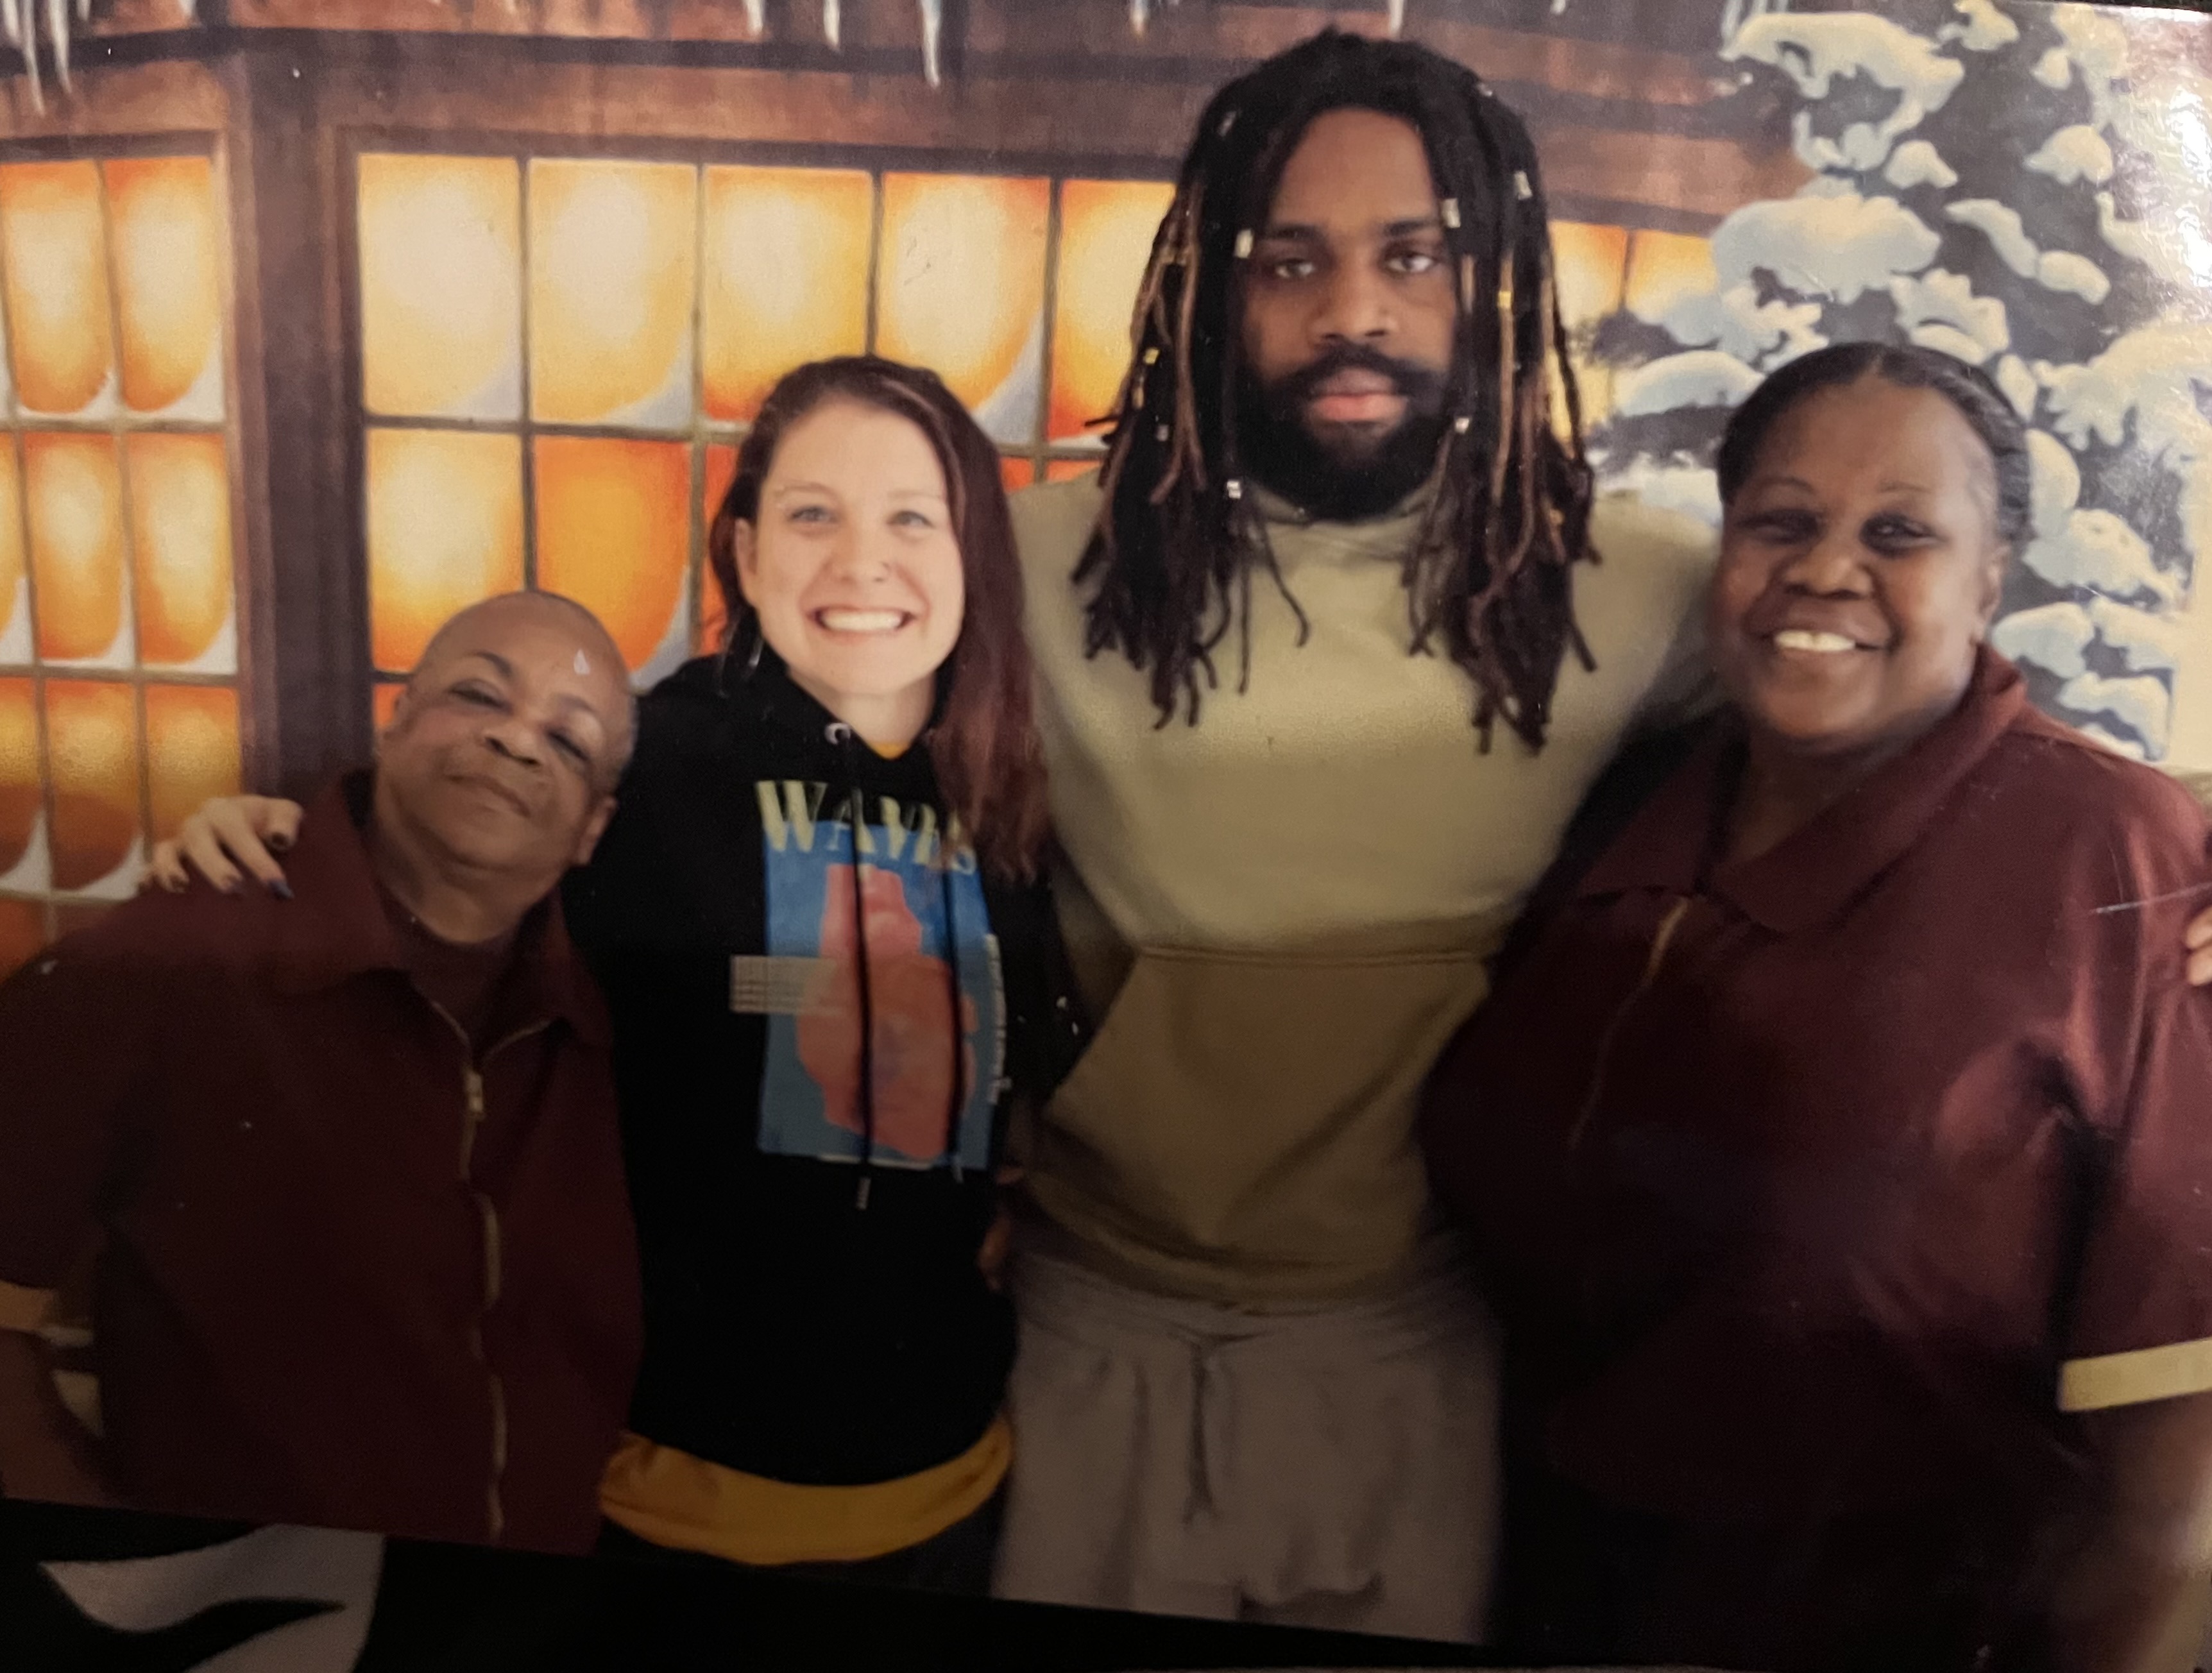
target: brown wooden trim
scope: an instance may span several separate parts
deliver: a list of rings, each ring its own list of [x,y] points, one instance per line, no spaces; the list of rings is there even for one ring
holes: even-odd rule
[[[1382,33],[1383,11],[1318,5],[1212,3],[1155,7],[1146,34],[1134,35],[1121,0],[968,0],[962,20],[946,17],[945,46],[988,74],[992,58],[1077,55],[1099,61],[1194,62],[1206,67],[1208,82],[1281,51],[1331,25],[1352,33]],[[755,37],[737,0],[233,0],[228,15],[234,27],[718,45],[828,50],[817,0],[795,0],[770,8],[768,30]],[[1672,14],[1680,21],[1667,48],[1503,27],[1441,16],[1433,1],[1411,8],[1407,36],[1457,58],[1492,80],[1527,82],[1650,104],[1695,105],[1713,98],[1716,66],[1702,48],[1717,46],[1720,6],[1646,5],[1637,9],[1644,32]],[[842,47],[849,53],[921,52],[919,9],[909,0],[845,0]]]
[[[1669,135],[1638,134],[1576,127],[1552,130],[1532,125],[1532,135],[1541,165],[1547,193],[1563,219],[1571,199],[1602,200],[1625,206],[1650,204],[1705,221],[1703,227],[1669,228],[1706,231],[1734,210],[1754,200],[1792,197],[1813,173],[1788,149],[1759,155],[1734,143]]]
[[[845,75],[603,64],[534,64],[526,74],[483,75],[482,65],[410,52],[385,64],[331,64],[319,82],[328,119],[336,125],[384,131],[398,149],[468,149],[470,146],[725,161],[1170,179],[1210,88],[1096,79],[1060,82],[971,80],[950,100],[911,82],[859,80]],[[1549,122],[1537,116],[1530,124],[1554,196],[1613,205],[1650,204],[1671,230],[1712,223],[1748,198],[1792,193],[1807,173],[1785,143],[1750,147],[1734,139]]]
[[[254,340],[240,358],[254,368],[240,414],[251,423],[246,451],[256,471],[250,489],[263,508],[252,545],[257,631],[266,636],[252,693],[256,714],[269,724],[253,767],[256,787],[299,797],[368,756],[368,638],[365,544],[350,508],[357,501],[358,462],[345,417],[357,395],[339,269],[352,245],[346,233],[333,137],[322,123],[313,87],[283,55],[247,51],[239,56],[242,121],[238,170],[250,217],[240,222],[238,247],[249,254],[251,281],[241,283],[240,332]]]
[[[19,56],[0,46],[0,138],[100,141],[103,155],[125,155],[115,149],[115,141],[131,136],[155,137],[184,133],[222,131],[229,115],[221,77],[211,65],[181,58],[114,65],[80,64],[74,70],[75,93],[64,96],[50,86],[43,115],[33,109]]]
[[[101,0],[88,23],[73,23],[73,31],[79,40],[118,38],[151,33],[197,29],[204,22],[183,0]]]

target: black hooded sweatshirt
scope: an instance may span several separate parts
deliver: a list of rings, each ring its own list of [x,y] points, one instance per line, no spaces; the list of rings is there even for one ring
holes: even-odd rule
[[[975,1259],[997,1206],[993,1174],[1012,1094],[1042,1102],[1074,1060],[1082,1031],[1045,887],[1005,887],[963,849],[946,863],[939,839],[947,826],[925,739],[895,759],[878,756],[793,682],[771,651],[754,668],[720,656],[691,661],[642,700],[636,751],[610,830],[563,897],[571,933],[599,976],[612,1013],[625,1153],[642,1260],[647,1335],[630,1427],[647,1439],[745,1473],[795,1484],[864,1486],[945,1464],[977,1444],[1000,1410],[1013,1348],[1011,1306],[985,1285]],[[966,1069],[957,1098],[951,1074],[956,1013]]]

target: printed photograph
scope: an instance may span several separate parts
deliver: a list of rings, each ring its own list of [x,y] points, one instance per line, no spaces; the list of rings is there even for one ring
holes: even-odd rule
[[[510,1665],[574,1665],[601,1576],[783,1579],[1452,1646],[1489,1664],[1828,1673],[2208,1673],[2212,1626],[2212,603],[2193,591],[2212,520],[2212,15],[2034,0],[0,0],[0,1505],[102,1512],[0,1580],[0,1607],[105,1665],[377,1671],[429,1653],[441,1563],[571,1559],[569,1614],[511,1601]]]

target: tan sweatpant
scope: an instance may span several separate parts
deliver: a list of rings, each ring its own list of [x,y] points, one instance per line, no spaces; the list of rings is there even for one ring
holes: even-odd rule
[[[1027,1252],[1013,1266],[1021,1339],[1009,1397],[1016,1447],[994,1591],[1000,1597],[1480,1642],[1498,1541],[1497,1332],[1487,1310],[1459,1269],[1440,1270],[1389,1295],[1296,1311],[1258,1313],[1133,1291],[1059,1260]]]

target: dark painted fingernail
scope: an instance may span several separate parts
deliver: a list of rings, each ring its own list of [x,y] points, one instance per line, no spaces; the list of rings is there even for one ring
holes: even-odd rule
[[[266,885],[270,892],[280,899],[289,901],[293,898],[293,892],[286,880],[280,879],[269,882]]]
[[[240,891],[237,881],[234,880],[218,885],[219,891],[232,896],[235,896]]]
[[[183,892],[185,885],[179,881],[164,879],[160,880],[161,886],[165,891],[175,894]]]
[[[288,850],[291,845],[289,839],[280,836],[272,836],[267,841],[266,845],[272,852],[283,852]]]

